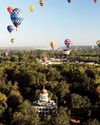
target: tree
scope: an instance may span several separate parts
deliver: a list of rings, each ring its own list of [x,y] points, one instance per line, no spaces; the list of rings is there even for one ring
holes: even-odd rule
[[[89,98],[85,96],[83,98],[81,95],[77,94],[71,94],[71,107],[74,108],[79,108],[91,106],[89,105],[91,104]]]
[[[47,75],[47,80],[50,81],[54,81],[58,80],[59,81],[61,77],[60,71],[59,73],[55,68],[49,68]]]
[[[80,72],[78,69],[72,69],[70,70],[65,72],[64,74],[66,78],[66,80],[70,83],[76,83],[74,82],[80,83],[84,83],[88,81],[88,78],[85,73]]]
[[[3,112],[4,112],[7,107],[7,102],[6,104],[7,98],[8,97],[4,94],[0,92],[0,117],[1,117]]]
[[[66,96],[69,92],[69,84],[66,83],[66,81],[61,81],[63,82],[58,83],[56,87],[54,87],[53,91],[54,89],[54,93],[58,98],[58,104],[59,106],[63,106],[67,103],[66,102],[65,98]]]
[[[16,112],[14,112],[13,117],[11,123],[11,125],[40,125],[40,120],[38,115],[36,111],[26,99],[19,107],[18,111]]]
[[[70,125],[69,121],[70,123],[70,113],[66,108],[62,108],[61,106],[60,110],[59,108],[57,114],[53,117],[52,117],[51,121],[52,125]]]
[[[12,89],[9,94],[8,99],[8,103],[11,108],[15,110],[16,110],[19,105],[23,102],[23,98],[18,90],[14,90]]]
[[[94,119],[92,120],[88,120],[88,125],[100,125],[100,122],[98,120]]]
[[[86,69],[85,72],[86,73],[89,78],[90,76],[90,78],[95,80],[96,78],[96,74],[90,69]]]

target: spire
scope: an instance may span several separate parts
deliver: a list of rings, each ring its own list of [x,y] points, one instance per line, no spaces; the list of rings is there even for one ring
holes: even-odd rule
[[[45,89],[45,85],[43,85],[43,89]]]
[[[49,92],[45,89],[45,85],[43,85],[43,90],[42,88],[41,93],[46,94]]]
[[[43,85],[43,88],[40,93],[40,98],[38,99],[42,102],[48,102],[48,92],[45,88],[45,85]]]

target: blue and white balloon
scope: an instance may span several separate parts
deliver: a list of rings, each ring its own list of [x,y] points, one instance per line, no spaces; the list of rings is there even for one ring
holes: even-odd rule
[[[7,29],[9,32],[10,33],[14,30],[14,26],[10,25],[9,26],[8,24]]]
[[[14,8],[16,9],[13,9],[12,13],[10,15],[11,20],[16,28],[18,28],[22,22],[23,20],[23,18],[21,14],[22,12],[22,10],[18,8]]]

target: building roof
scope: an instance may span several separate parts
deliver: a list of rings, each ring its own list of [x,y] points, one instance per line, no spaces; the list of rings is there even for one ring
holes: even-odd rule
[[[49,92],[45,89],[42,89],[41,92],[41,94],[47,94]]]

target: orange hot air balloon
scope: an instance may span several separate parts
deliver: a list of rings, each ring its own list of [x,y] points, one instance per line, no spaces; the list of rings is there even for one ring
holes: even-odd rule
[[[51,44],[50,45],[53,50],[56,46],[56,43],[53,41],[49,43]]]
[[[11,13],[12,13],[13,9],[10,5],[7,9],[8,12]]]

